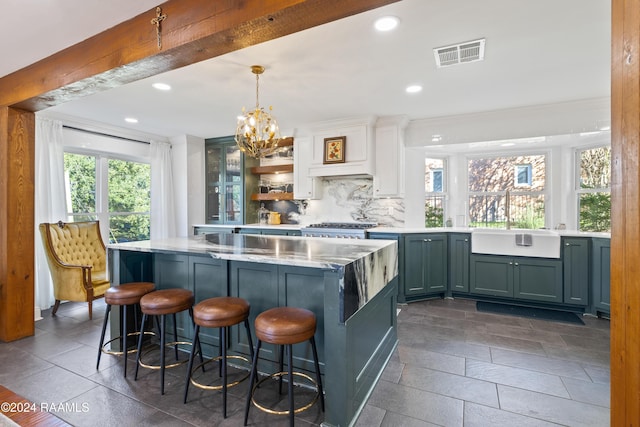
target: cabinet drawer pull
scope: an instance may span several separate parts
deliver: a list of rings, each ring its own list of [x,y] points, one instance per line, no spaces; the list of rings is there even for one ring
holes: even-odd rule
[[[568,246],[566,247],[570,246],[570,243],[565,243],[565,246]]]
[[[520,265],[516,262],[515,265],[516,266]]]
[[[423,239],[424,242],[430,242],[433,240],[431,239]]]

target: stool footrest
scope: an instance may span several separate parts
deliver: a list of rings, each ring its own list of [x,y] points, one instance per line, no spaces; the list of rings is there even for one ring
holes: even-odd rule
[[[281,377],[287,377],[289,372],[277,372],[259,380],[254,386],[251,392],[251,403],[259,409],[267,413],[277,415],[286,415],[290,414],[290,410],[279,411],[265,406],[257,402],[255,398],[255,391],[261,384],[270,379]],[[300,372],[292,372],[292,375],[304,378],[310,382],[315,386],[316,392],[312,400],[308,403],[298,408],[294,409],[294,414],[300,413],[308,409],[315,404],[319,397],[319,388],[317,382],[310,376]]]
[[[148,355],[153,351],[158,349],[152,347],[152,349],[142,353],[139,357],[138,361],[139,365],[145,368],[159,370],[157,369],[161,369],[161,365],[153,365],[143,362],[142,357],[144,355]],[[176,345],[192,345],[192,342],[178,341],[173,342],[165,343],[165,347],[172,347]],[[165,369],[171,368],[179,366],[188,362],[188,357],[187,359],[175,362],[169,365],[165,365]]]
[[[192,376],[193,372],[210,363],[222,360],[222,356],[218,356],[201,363],[194,368],[190,374],[189,379],[190,379],[190,383],[199,388],[207,390],[222,390],[224,385],[207,385],[197,382]],[[246,374],[239,379],[233,382],[227,383],[227,387],[232,387],[237,385],[249,377],[250,369]],[[246,357],[237,355],[228,355],[226,359],[232,359],[241,360],[245,362],[250,364],[250,361]]]
[[[110,350],[106,349],[106,346],[115,341],[121,339],[121,336],[118,336],[108,341],[101,347],[101,351],[106,354],[115,355],[120,355],[124,354],[123,351],[118,351]],[[127,337],[132,336],[139,336],[140,332],[127,333]],[[127,354],[137,353],[137,348],[133,348],[135,349],[127,350]],[[155,336],[155,332],[145,332],[144,335],[150,335]]]

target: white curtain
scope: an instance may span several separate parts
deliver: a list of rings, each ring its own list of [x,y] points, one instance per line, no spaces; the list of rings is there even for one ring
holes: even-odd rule
[[[171,147],[170,143],[163,142],[151,141],[150,147],[151,167],[151,229],[150,231],[151,239],[159,239],[176,236],[176,224],[174,202]]]
[[[36,117],[35,166],[35,219],[36,223],[35,240],[35,305],[42,310],[48,309],[54,303],[53,288],[51,278],[44,251],[38,225],[44,222],[56,222],[65,219],[66,212],[65,201],[64,172],[64,157],[62,123],[58,121]]]

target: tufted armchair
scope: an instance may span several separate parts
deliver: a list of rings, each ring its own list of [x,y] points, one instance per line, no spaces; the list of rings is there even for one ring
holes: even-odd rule
[[[93,300],[104,296],[105,291],[111,286],[106,273],[106,253],[105,246],[101,237],[98,221],[64,223],[60,221],[56,223],[41,223],[39,227],[53,283],[55,302],[52,312],[54,317],[62,300],[88,302],[89,319],[92,319],[92,304]]]

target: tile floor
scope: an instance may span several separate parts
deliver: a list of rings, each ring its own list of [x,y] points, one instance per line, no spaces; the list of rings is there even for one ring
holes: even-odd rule
[[[609,321],[584,316],[585,326],[476,312],[474,300],[455,299],[419,302],[401,306],[398,325],[399,345],[356,425],[360,427],[395,426],[544,426],[559,425],[603,427],[609,425]],[[94,368],[105,304],[99,301],[94,309],[94,319],[89,322],[85,304],[68,303],[63,305],[54,319],[45,311],[42,320],[36,322],[36,335],[11,343],[0,343],[0,384],[34,402],[54,404],[69,403],[68,407],[77,409],[55,414],[75,426],[151,425],[156,426],[242,426],[246,382],[230,390],[227,419],[223,420],[220,407],[221,399],[213,392],[191,388],[187,405],[182,403],[184,367],[167,371],[165,396],[159,396],[159,372],[141,369],[138,381],[133,381],[134,362],[130,362],[127,380],[122,377],[122,366],[117,357],[104,355],[99,370]],[[288,425],[286,418],[265,414],[253,408],[248,423],[254,426],[271,426]],[[312,409],[298,415],[296,425],[319,425],[324,417],[316,404]]]

